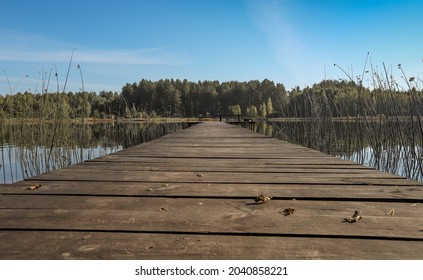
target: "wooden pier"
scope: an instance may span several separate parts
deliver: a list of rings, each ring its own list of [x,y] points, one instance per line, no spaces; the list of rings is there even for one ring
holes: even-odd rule
[[[312,150],[258,134],[243,128],[220,122],[208,122],[199,124],[152,141],[106,156],[42,175],[14,184],[0,186],[0,259],[423,259],[423,184],[377,171]],[[265,203],[256,200],[259,195],[273,198]],[[357,209],[361,218],[354,222],[353,215]]]

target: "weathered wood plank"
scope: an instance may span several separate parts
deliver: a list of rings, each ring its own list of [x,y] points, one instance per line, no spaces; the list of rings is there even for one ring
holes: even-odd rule
[[[403,185],[382,186],[354,185],[336,185],[314,184],[303,185],[291,184],[219,184],[197,183],[166,183],[134,182],[109,182],[67,181],[38,181],[42,187],[36,190],[28,190],[34,182],[30,181],[26,181],[10,185],[5,185],[0,187],[0,194],[13,194],[36,195],[42,194],[67,195],[119,196],[155,196],[178,197],[201,197],[205,198],[222,197],[244,198],[249,197],[253,198],[261,194],[266,194],[279,199],[294,199],[348,200],[389,201],[414,201],[414,203],[423,203],[423,188],[417,186]]]
[[[285,201],[275,200],[265,204],[256,204],[253,199],[208,199],[121,197],[52,196],[0,196],[0,229],[44,229],[67,230],[99,230],[190,233],[237,233],[310,236],[331,236],[395,238],[411,238],[423,240],[423,219],[420,205],[413,206],[409,203],[302,201],[298,200]],[[355,210],[360,210],[363,219],[354,224],[344,223],[344,218],[351,217]],[[294,215],[283,216],[284,208],[295,208]],[[395,216],[390,216],[385,214],[395,208]]]
[[[307,166],[308,165],[325,166],[329,165],[334,166],[334,165],[347,166],[361,166],[350,161],[340,160],[336,158],[326,159],[324,161],[317,159],[310,158],[310,160],[291,156],[280,159],[276,158],[260,158],[246,157],[242,158],[238,157],[207,157],[199,155],[191,156],[169,156],[165,157],[161,156],[147,156],[139,157],[129,154],[125,155],[116,153],[105,156],[86,162],[101,162],[105,161],[108,162],[112,161],[121,162],[149,162],[176,163],[185,162],[188,164],[192,161],[211,164],[218,166],[222,164],[226,164],[234,166],[238,165],[242,166],[248,164],[253,164],[276,165],[299,164]]]
[[[257,143],[257,146],[251,144],[240,147],[226,147],[225,145],[212,147],[206,147],[206,144],[202,147],[190,146],[192,147],[185,147],[177,146],[176,149],[174,145],[164,146],[160,145],[160,150],[153,150],[149,148],[154,146],[139,146],[132,149],[127,150],[123,150],[120,154],[124,154],[137,152],[140,153],[145,152],[149,152],[154,154],[167,153],[173,154],[188,153],[215,154],[227,154],[232,155],[253,153],[258,155],[259,159],[262,154],[266,155],[267,154],[294,155],[301,157],[301,156],[310,157],[315,156],[328,158],[332,158],[334,157],[317,151],[310,151],[305,148],[292,147],[292,149],[286,150],[281,149],[286,147],[278,145],[274,145],[262,146]],[[212,140],[208,143],[213,143]],[[276,149],[273,151],[269,149]]]
[[[352,174],[375,173],[374,169],[357,166],[353,166],[349,168],[343,166],[331,165],[321,166],[315,165],[307,166],[283,165],[275,166],[270,166],[263,164],[255,164],[244,166],[226,164],[223,166],[217,166],[206,161],[202,166],[198,161],[188,161],[173,164],[168,162],[162,163],[154,163],[142,164],[135,162],[127,162],[123,161],[119,162],[113,161],[98,161],[94,162],[90,161],[70,168],[90,170],[104,170],[106,169],[111,170],[142,171],[157,171],[164,172],[168,171],[175,172],[221,172],[244,173],[325,173]]]
[[[222,166],[213,164],[209,161],[196,161],[198,160],[188,161],[184,160],[176,163],[172,162],[151,162],[143,164],[138,162],[94,161],[87,162],[72,166],[67,169],[77,172],[105,170],[112,172],[180,172],[194,172],[198,174],[202,172],[209,173],[235,173],[241,176],[244,174],[252,174],[256,173],[273,175],[274,174],[283,174],[288,177],[293,174],[304,173],[308,176],[324,176],[324,174],[343,174],[350,175],[355,174],[360,175],[371,175],[368,177],[381,176],[382,178],[403,179],[404,178],[361,166],[355,165],[348,166],[328,165],[276,165],[276,166],[252,162],[245,166],[241,166],[235,163],[229,164],[226,162]],[[415,185],[419,184],[423,186],[422,184],[416,182]]]
[[[354,239],[312,238],[300,237],[276,237],[221,235],[167,234],[141,233],[89,232],[43,231],[0,231],[0,259],[105,259],[125,260],[130,259],[179,259],[183,260],[202,259],[206,260],[211,259],[233,260],[240,259],[286,259],[295,260],[310,259],[314,260],[321,259],[329,260],[334,259],[348,260],[353,259],[371,260],[378,259],[423,259],[423,242],[417,241],[397,241]]]
[[[212,184],[213,183],[238,183],[249,184],[253,183],[268,184],[351,184],[374,185],[393,185],[410,184],[404,178],[392,175],[379,173],[367,174],[327,174],[313,173],[312,175],[305,173],[296,173],[288,174],[275,173],[271,174],[261,173],[239,173],[205,172],[200,173],[196,172],[173,172],[141,171],[137,172],[123,171],[100,170],[96,171],[84,170],[75,171],[70,169],[62,169],[30,178],[29,181],[37,180],[54,181],[106,181],[117,182],[121,181],[142,182],[171,183],[193,183],[200,182]]]
[[[259,158],[246,155],[237,157],[221,156],[216,157],[200,155],[191,156],[181,155],[177,156],[147,155],[139,156],[130,153],[125,155],[114,153],[88,162],[109,162],[113,161],[120,162],[132,162],[141,163],[148,162],[155,163],[153,162],[170,163],[183,163],[190,164],[190,162],[196,162],[213,166],[219,166],[222,164],[226,164],[234,166],[244,166],[250,164],[261,164],[271,166],[301,165],[304,166],[339,166],[347,166],[351,167],[353,166],[362,167],[359,165],[352,162],[338,159],[333,157],[324,159],[324,160],[312,157],[308,158],[302,158],[290,156],[291,157],[269,158]]]

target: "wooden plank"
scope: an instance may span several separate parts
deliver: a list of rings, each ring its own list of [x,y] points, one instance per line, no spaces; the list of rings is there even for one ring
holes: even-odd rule
[[[235,157],[237,156],[206,156],[202,155],[188,156],[184,155],[174,156],[152,155],[142,155],[128,154],[124,155],[115,153],[110,155],[93,160],[88,162],[101,162],[105,161],[109,162],[112,161],[121,162],[152,163],[156,162],[169,163],[187,163],[194,162],[207,163],[210,165],[218,166],[222,164],[226,164],[234,166],[238,165],[241,166],[248,164],[253,164],[257,163],[266,165],[283,166],[287,165],[316,166],[355,166],[359,167],[360,165],[352,162],[338,159],[333,157],[324,159],[324,160],[312,157],[308,158],[289,157],[271,158],[259,158],[246,155]]]
[[[213,139],[210,139],[211,142],[203,143],[201,147],[193,145],[184,147],[180,146],[166,145],[160,145],[160,149],[155,149],[154,144],[161,144],[156,142],[149,145],[142,146],[138,146],[117,152],[119,155],[148,154],[155,154],[159,155],[164,153],[170,156],[178,155],[187,153],[188,156],[195,154],[215,155],[238,156],[241,154],[252,154],[257,155],[258,158],[264,157],[268,157],[273,154],[280,156],[308,157],[306,158],[314,157],[333,158],[335,157],[320,152],[297,146],[289,145],[288,147],[284,145],[266,145],[262,146],[259,142],[255,144],[250,142],[241,146],[232,146],[222,142],[218,147]],[[207,147],[208,143],[216,145],[216,146]]]
[[[207,175],[211,180],[215,180],[214,177],[220,177],[225,175],[225,173],[231,173],[241,177],[256,176],[261,181],[264,179],[259,176],[267,177],[271,177],[277,180],[281,176],[287,177],[294,176],[312,176],[317,178],[331,176],[337,178],[348,178],[352,177],[359,178],[381,178],[397,180],[405,178],[369,169],[347,169],[343,168],[339,169],[335,168],[331,169],[310,168],[288,167],[283,168],[279,167],[267,168],[263,166],[261,168],[251,167],[230,167],[220,168],[212,165],[203,167],[197,166],[193,168],[182,166],[174,166],[159,165],[164,167],[145,166],[125,164],[83,164],[55,171],[54,173],[64,177],[68,173],[81,173],[82,178],[85,171],[91,173],[91,179],[95,174],[104,172],[113,173],[126,173],[131,172],[145,178],[159,176],[170,177],[175,176],[176,173],[183,177],[187,176],[191,178],[192,174],[202,177]],[[198,172],[203,172],[202,176],[199,175]]]
[[[78,170],[78,173],[71,169],[62,169],[30,178],[29,181],[37,180],[52,181],[107,181],[116,182],[121,181],[142,182],[171,183],[191,183],[200,182],[212,184],[213,183],[241,183],[248,184],[252,183],[269,184],[351,184],[378,185],[394,185],[409,184],[408,181],[401,177],[388,174],[379,173],[365,174],[326,174],[314,173],[312,175],[305,173],[296,173],[288,174],[274,173],[270,175],[265,173],[242,173],[204,172],[200,173],[196,172],[168,172],[146,171],[133,172],[127,171],[99,170],[95,171],[87,170]]]
[[[358,259],[362,260],[403,259],[423,259],[423,242],[417,241],[397,241],[354,239],[313,238],[299,237],[275,237],[224,235],[168,234],[146,233],[91,232],[87,231],[80,232],[54,231],[0,231],[0,259],[62,259],[66,260],[75,259],[109,259],[122,260],[147,259],[154,260],[158,259],[203,260],[215,259],[228,260],[259,259],[259,260],[278,259],[302,260],[306,259],[315,260],[322,259],[329,260],[338,259],[345,260]]]
[[[416,186],[384,185],[380,186],[356,185],[336,185],[314,184],[305,185],[289,184],[219,184],[197,183],[161,183],[139,182],[117,182],[59,181],[38,181],[42,187],[36,190],[28,190],[34,182],[26,181],[11,185],[5,185],[0,187],[0,194],[13,194],[36,195],[42,194],[65,195],[121,196],[141,196],[186,197],[219,198],[223,197],[244,198],[248,197],[253,198],[261,194],[272,196],[276,199],[295,199],[343,200],[392,201],[396,201],[400,202],[405,201],[416,203],[423,203],[423,188]]]
[[[89,162],[81,164],[78,168],[94,169],[97,168],[107,168],[111,170],[119,170],[144,171],[191,171],[195,172],[199,171],[210,172],[222,172],[267,173],[282,173],[286,172],[301,173],[331,172],[338,173],[375,173],[374,169],[357,166],[347,167],[343,166],[329,165],[322,166],[314,165],[305,166],[285,165],[271,166],[264,164],[256,164],[243,166],[226,164],[222,166],[217,166],[209,162],[205,162],[201,166],[198,161],[185,161],[186,165],[182,166],[178,163],[174,164],[168,162],[162,163],[156,163],[142,164],[135,162],[131,162],[101,161]]]
[[[140,232],[210,233],[229,234],[239,233],[274,235],[320,236],[374,238],[417,239],[423,241],[423,219],[420,205],[414,206],[409,203],[306,201],[294,200],[288,201],[274,200],[264,204],[256,204],[253,199],[217,199],[118,197],[54,196],[28,196],[21,195],[17,196],[0,196],[0,229],[81,230],[135,231]],[[355,210],[360,210],[363,219],[353,224],[344,222],[344,218],[351,217]],[[296,208],[294,215],[284,216],[282,212],[286,208]],[[395,208],[395,216],[390,216],[385,214]]]
[[[310,157],[313,156],[318,156],[332,158],[334,157],[320,152],[307,149],[296,146],[291,149],[287,150],[285,146],[277,145],[267,145],[263,146],[258,143],[257,142],[257,146],[249,143],[240,147],[239,145],[233,146],[229,146],[224,144],[219,146],[206,147],[206,142],[203,147],[193,146],[189,146],[185,147],[181,146],[175,146],[178,148],[176,150],[174,145],[160,145],[160,150],[155,150],[147,149],[153,146],[139,146],[132,149],[127,150],[123,150],[118,154],[126,154],[136,152],[150,152],[154,154],[159,154],[163,152],[172,154],[177,153],[194,153],[217,154],[229,154],[250,153],[254,153],[260,156],[260,154],[270,154],[274,153],[284,155],[284,154],[302,156]],[[214,143],[211,139],[209,143]],[[273,151],[269,149],[276,149]]]
[[[163,162],[165,163],[157,162],[142,164],[135,162],[127,162],[123,161],[119,162],[113,161],[99,161],[93,162],[91,161],[68,168],[77,172],[80,170],[89,170],[93,171],[98,170],[123,171],[140,172],[152,171],[157,172],[203,172],[248,173],[264,173],[268,174],[277,173],[319,173],[342,174],[374,174],[375,170],[374,169],[357,166],[353,166],[349,168],[342,166],[331,165],[321,166],[316,165],[304,166],[287,165],[283,166],[270,166],[263,164],[254,164],[246,166],[242,166],[226,164],[223,166],[217,166],[206,161],[202,166],[198,161],[192,161],[176,163]],[[383,171],[378,173],[386,175]]]
[[[158,172],[205,172],[256,173],[272,174],[273,173],[287,173],[285,174],[300,173],[339,174],[377,174],[384,177],[389,176],[396,179],[403,178],[397,176],[387,175],[387,173],[358,165],[306,165],[297,165],[293,164],[281,165],[270,165],[267,163],[252,161],[246,164],[241,165],[237,162],[228,162],[228,160],[222,160],[217,163],[206,160],[190,160],[180,159],[179,161],[137,162],[130,161],[128,162],[123,159],[120,161],[110,161],[106,160],[85,162],[68,168],[70,170],[95,170],[124,171],[139,172],[139,171]],[[416,182],[415,184],[422,185],[421,183]]]
[[[141,153],[131,152],[127,154],[119,154],[118,156],[124,155],[128,157],[150,157],[183,158],[207,158],[226,159],[230,158],[239,159],[258,159],[256,158],[264,159],[268,159],[287,160],[296,159],[302,163],[304,163],[309,160],[312,163],[317,163],[323,159],[327,159],[331,163],[337,164],[340,160],[331,156],[313,157],[315,156],[304,157],[285,155],[284,154],[280,155],[276,153],[260,154],[245,153],[231,154],[207,153],[209,154],[194,153],[190,154],[181,152],[179,153],[168,154],[164,151],[160,153],[151,153],[145,152]]]

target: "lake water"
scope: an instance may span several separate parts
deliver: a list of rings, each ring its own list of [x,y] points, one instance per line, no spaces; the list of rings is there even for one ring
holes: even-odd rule
[[[64,123],[56,125],[47,123],[42,125],[34,124],[26,124],[0,125],[0,184],[13,183],[40,174],[106,155],[162,136],[188,126],[186,123],[106,123],[86,124]]]
[[[255,130],[260,133],[307,147],[311,148],[366,166],[421,182],[423,181],[423,132],[419,123],[396,119],[388,120],[379,121],[337,121],[324,123],[320,121],[307,120],[271,122],[257,123]]]

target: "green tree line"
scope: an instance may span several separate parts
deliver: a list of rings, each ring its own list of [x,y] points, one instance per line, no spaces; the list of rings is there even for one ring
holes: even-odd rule
[[[227,82],[211,81],[203,81],[193,82],[185,80],[164,79],[157,81],[143,79],[137,83],[128,83],[122,87],[121,92],[79,92],[34,94],[29,92],[19,93],[12,95],[0,95],[0,117],[11,118],[75,118],[146,117],[156,116],[171,117],[215,117],[221,114],[238,114],[254,117],[300,117],[313,118],[386,115],[405,116],[411,114],[420,115],[422,91],[413,88],[407,91],[396,91],[377,88],[372,90],[362,87],[351,81],[337,80],[325,80],[312,86],[301,89],[297,87],[287,91],[283,85],[266,79],[262,81],[254,80],[245,82],[231,81]]]

